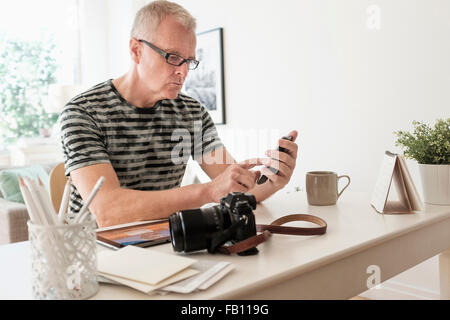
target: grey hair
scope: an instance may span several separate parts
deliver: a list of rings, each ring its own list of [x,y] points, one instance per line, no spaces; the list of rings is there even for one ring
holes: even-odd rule
[[[164,0],[158,0],[149,3],[143,7],[137,12],[131,32],[131,38],[142,39],[144,38],[149,41],[152,41],[155,32],[163,19],[168,16],[173,16],[182,25],[188,30],[195,32],[196,26],[196,19],[185,9],[176,3]]]

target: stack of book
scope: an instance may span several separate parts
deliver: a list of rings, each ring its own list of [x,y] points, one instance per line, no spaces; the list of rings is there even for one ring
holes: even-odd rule
[[[128,246],[116,251],[102,251],[98,253],[98,270],[99,280],[103,282],[124,285],[148,294],[157,292],[162,293],[166,292],[189,293],[199,290],[205,290],[222,278],[232,270],[233,266],[229,262],[199,261],[185,257],[169,254],[162,253],[151,249],[146,249],[133,246]]]

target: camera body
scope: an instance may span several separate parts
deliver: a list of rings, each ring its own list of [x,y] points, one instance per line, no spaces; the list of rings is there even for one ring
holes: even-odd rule
[[[169,217],[170,230],[172,245],[176,252],[190,252],[207,249],[209,253],[215,253],[219,247],[230,241],[234,244],[247,239],[256,235],[256,223],[253,211],[256,207],[256,200],[254,196],[248,193],[233,192],[221,199],[220,204],[212,207],[181,211],[170,216]],[[241,255],[250,255],[257,254],[258,250],[255,247],[238,254]]]

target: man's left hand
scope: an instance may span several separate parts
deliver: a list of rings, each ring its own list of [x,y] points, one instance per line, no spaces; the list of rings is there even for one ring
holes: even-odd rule
[[[285,187],[289,182],[291,178],[296,165],[297,156],[298,152],[298,146],[295,142],[298,136],[298,131],[293,131],[288,134],[293,137],[292,141],[282,139],[278,140],[279,146],[287,150],[287,153],[276,150],[267,150],[266,154],[269,158],[261,159],[261,163],[266,166],[261,169],[261,174],[268,176],[269,181],[265,183],[271,183],[275,189],[279,190]],[[276,174],[267,168],[270,167],[278,170],[278,174]]]

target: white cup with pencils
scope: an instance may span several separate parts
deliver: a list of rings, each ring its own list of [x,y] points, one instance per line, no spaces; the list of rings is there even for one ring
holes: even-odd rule
[[[103,176],[96,185],[81,212],[71,222],[67,217],[67,212],[71,182],[69,178],[66,185],[59,212],[55,212],[49,196],[41,181],[37,182],[29,178],[19,178],[19,185],[29,213],[28,229],[31,248],[32,264],[32,291],[35,299],[86,299],[95,294],[98,290],[97,271],[96,224],[92,217],[88,220],[89,214],[87,208],[104,181]]]

